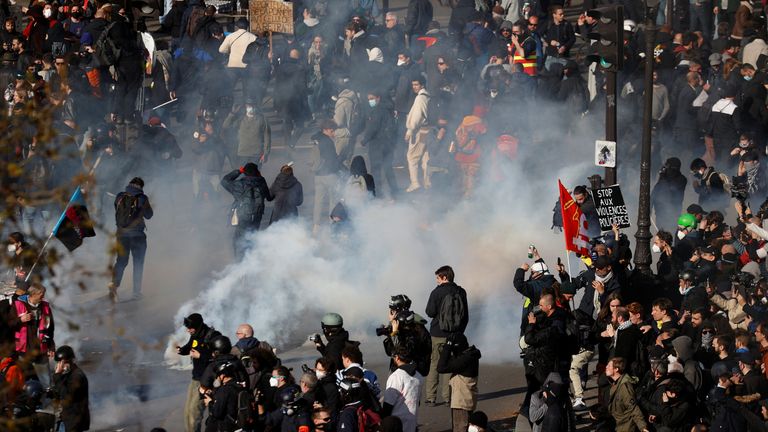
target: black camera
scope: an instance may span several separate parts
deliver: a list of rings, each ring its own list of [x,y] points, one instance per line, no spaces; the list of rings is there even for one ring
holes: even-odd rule
[[[308,336],[308,340],[316,344],[321,343],[321,338],[319,334],[313,334]]]
[[[740,201],[745,201],[749,198],[749,194],[748,185],[746,181],[741,181],[737,182],[734,182],[731,187],[731,197]]]
[[[732,275],[731,278],[731,283],[738,285],[747,289],[751,291],[757,285],[757,281],[753,275],[749,273],[743,272],[739,272]]]
[[[386,336],[390,335],[392,331],[392,327],[390,326],[385,326],[383,325],[375,329],[376,335],[377,336]]]

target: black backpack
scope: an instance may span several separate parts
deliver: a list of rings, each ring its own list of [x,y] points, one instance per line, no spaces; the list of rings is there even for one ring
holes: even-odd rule
[[[642,378],[649,369],[650,371],[650,364],[647,351],[645,346],[643,343],[642,338],[639,338],[636,343],[635,356],[632,363],[630,367],[630,375],[634,376],[638,378]]]
[[[240,359],[248,375],[248,381],[247,385],[249,390],[255,391],[262,374],[263,373],[256,369],[253,359],[248,355],[243,355]]]
[[[461,327],[466,316],[467,312],[459,289],[455,288],[443,297],[440,304],[440,308],[438,312],[437,318],[440,329],[445,332],[458,332],[462,330]]]
[[[264,204],[261,204],[262,197],[259,188],[255,185],[248,185],[246,190],[243,195],[240,196],[235,204],[237,212],[238,218],[241,221],[246,221],[253,222],[257,214],[258,207]]]
[[[121,57],[121,49],[117,47],[113,40],[109,35],[110,30],[114,27],[116,23],[110,23],[102,32],[99,36],[94,45],[94,56],[99,66],[105,67],[115,65]]]
[[[553,209],[552,225],[551,230],[556,228],[562,230],[563,226],[562,210],[561,208],[560,199],[558,198]]]
[[[116,204],[116,223],[118,228],[128,228],[140,215],[139,196],[127,193],[123,193],[118,200]]]
[[[244,430],[252,430],[256,427],[258,419],[258,409],[254,392],[247,388],[238,386],[237,409],[237,418],[233,419],[238,428]]]
[[[566,319],[565,334],[563,352],[568,355],[574,355],[578,354],[582,346],[582,342],[583,334],[582,329],[578,322],[575,318],[569,316],[567,320]]]

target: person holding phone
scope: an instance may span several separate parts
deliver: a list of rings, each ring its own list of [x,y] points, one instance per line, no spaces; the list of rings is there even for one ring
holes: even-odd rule
[[[89,394],[88,380],[84,372],[76,365],[74,351],[70,346],[64,345],[56,350],[54,358],[56,362],[52,388],[53,398],[59,406],[61,411],[59,423],[63,425],[63,430],[67,432],[87,431],[90,427]]]

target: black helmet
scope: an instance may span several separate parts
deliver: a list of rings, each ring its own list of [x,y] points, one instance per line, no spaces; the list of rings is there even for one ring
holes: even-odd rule
[[[229,377],[234,378],[236,373],[236,364],[230,361],[227,361],[220,364],[215,368],[217,375],[223,375]]]
[[[212,339],[213,353],[216,355],[228,354],[231,352],[232,346],[229,338],[225,336],[221,335],[216,337]]]
[[[396,295],[391,297],[389,304],[389,308],[395,310],[405,310],[410,309],[412,303],[408,296],[403,294],[399,294],[401,295]]]
[[[41,401],[45,391],[43,385],[39,381],[34,379],[29,379],[31,380],[26,381],[23,387],[23,392],[28,399],[32,404],[37,404]]]
[[[345,378],[341,380],[338,386],[340,397],[343,403],[347,404],[361,400],[362,394],[361,383],[353,378]]]
[[[70,361],[74,359],[75,355],[73,350],[69,345],[64,345],[60,347],[55,351],[55,359],[57,362],[63,360]]]

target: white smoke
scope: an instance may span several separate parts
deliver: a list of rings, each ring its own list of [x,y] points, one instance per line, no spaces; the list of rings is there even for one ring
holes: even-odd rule
[[[551,222],[551,210],[557,195],[556,176],[527,181],[514,176],[501,184],[485,184],[470,200],[439,201],[425,197],[420,203],[399,202],[395,204],[378,200],[351,209],[352,226],[348,238],[341,240],[326,234],[314,239],[305,224],[299,221],[281,222],[251,236],[252,247],[244,259],[223,269],[207,289],[179,308],[174,322],[180,324],[189,313],[200,312],[208,323],[232,338],[239,323],[251,323],[257,336],[279,347],[300,340],[297,331],[312,332],[319,330],[319,317],[326,312],[338,312],[344,317],[346,330],[374,339],[373,327],[385,321],[389,296],[405,293],[413,300],[413,311],[423,315],[430,292],[435,287],[434,270],[445,264],[454,267],[457,282],[467,290],[470,307],[469,339],[483,351],[484,361],[508,361],[518,358],[517,336],[523,299],[513,288],[512,280],[515,271],[526,259],[527,246],[534,242],[554,270],[556,256],[564,256],[562,235],[547,230]],[[169,341],[165,361],[177,366],[180,360],[172,348],[189,338],[182,328]],[[578,171],[580,167],[571,167],[567,174]]]

